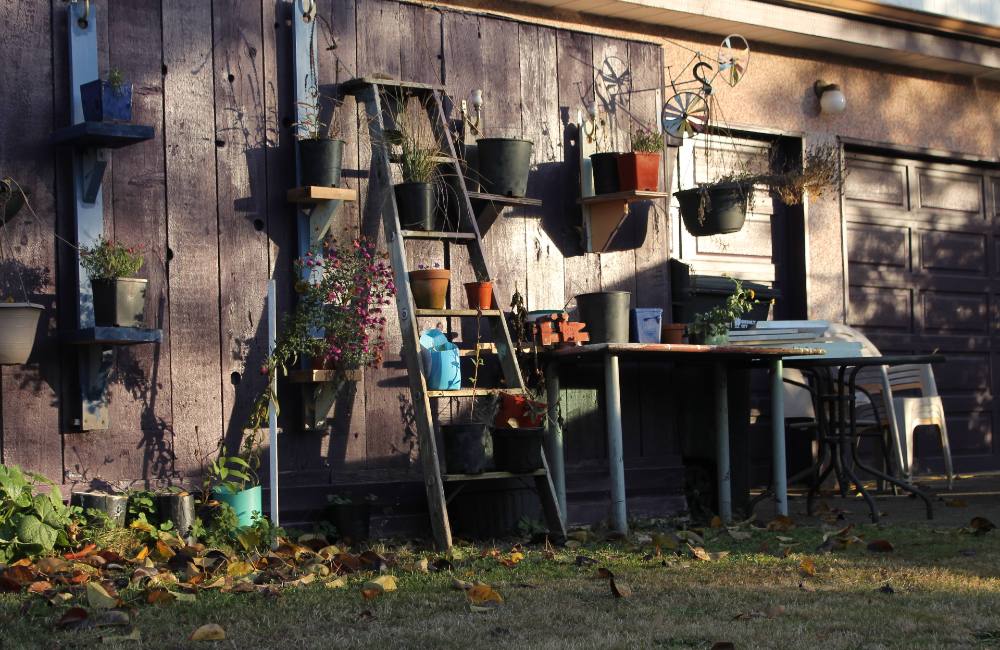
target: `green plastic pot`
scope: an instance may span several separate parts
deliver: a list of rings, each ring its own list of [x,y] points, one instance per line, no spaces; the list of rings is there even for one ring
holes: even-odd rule
[[[324,139],[307,139],[298,141],[298,150],[300,183],[304,186],[314,186],[337,187],[341,181],[344,140]]]
[[[262,503],[262,487],[258,485],[235,493],[227,487],[217,487],[213,489],[212,494],[219,501],[227,504],[235,510],[241,527],[251,525],[253,521],[253,513],[256,512],[263,516]]]
[[[724,183],[707,188],[704,198],[702,190],[695,188],[675,192],[682,220],[687,230],[695,237],[734,233],[742,229],[745,222],[751,188],[737,183]]]

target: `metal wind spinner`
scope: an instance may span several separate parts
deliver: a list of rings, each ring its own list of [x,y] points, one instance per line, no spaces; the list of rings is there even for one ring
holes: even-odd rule
[[[713,112],[711,107],[714,81],[720,76],[732,87],[742,80],[749,68],[750,48],[745,38],[734,33],[723,40],[714,63],[707,62],[701,52],[694,52],[694,56],[676,77],[671,76],[670,85],[675,94],[666,101],[662,108],[661,121],[664,132],[676,138],[693,138],[707,129]],[[690,67],[692,79],[679,80]],[[707,76],[705,70],[712,76]]]

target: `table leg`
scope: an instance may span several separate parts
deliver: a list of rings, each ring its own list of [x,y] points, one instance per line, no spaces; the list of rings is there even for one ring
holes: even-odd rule
[[[559,411],[560,389],[558,363],[551,362],[546,365],[546,396],[548,407],[547,419],[548,447],[548,462],[556,494],[558,505],[564,522],[567,522],[567,513],[563,441],[563,437],[559,419]]]
[[[732,519],[732,506],[729,437],[727,370],[725,364],[717,362],[714,366],[714,371],[716,426],[717,443],[716,447],[717,469],[717,488],[719,508],[719,515],[724,523],[730,523]]]
[[[786,453],[785,444],[784,408],[783,363],[780,357],[771,362],[771,401],[772,423],[773,475],[773,481],[777,513],[784,516],[788,516]]]
[[[613,527],[617,533],[628,534],[623,453],[623,442],[620,387],[619,360],[616,355],[610,354],[605,357],[605,382],[607,427]]]

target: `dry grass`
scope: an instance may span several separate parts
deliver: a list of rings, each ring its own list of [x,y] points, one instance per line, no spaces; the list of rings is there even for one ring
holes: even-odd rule
[[[312,586],[286,591],[280,595],[202,593],[196,603],[159,606],[137,605],[134,617],[144,647],[188,647],[187,635],[202,623],[216,622],[227,630],[226,647],[531,648],[710,648],[715,642],[730,641],[738,648],[922,648],[976,647],[1000,643],[1000,542],[997,531],[981,536],[918,525],[880,529],[870,526],[854,530],[868,540],[887,539],[896,547],[892,553],[876,554],[859,545],[829,554],[816,554],[823,532],[814,528],[779,533],[755,529],[750,539],[738,542],[721,533],[705,544],[709,551],[730,550],[728,558],[707,562],[670,554],[652,558],[649,542],[596,543],[559,551],[552,560],[532,546],[522,562],[511,569],[480,555],[481,547],[465,546],[453,572],[427,574],[399,572],[399,590],[366,602],[359,592],[360,576],[338,591]],[[55,647],[96,644],[108,630],[57,632],[52,627],[60,612],[41,601],[10,595],[0,598],[0,648]],[[504,605],[488,613],[471,613],[464,595],[450,586],[454,577],[491,583],[505,598]],[[576,566],[576,555],[590,556],[628,582],[635,593],[627,599],[613,598],[606,580],[595,578],[595,566]],[[795,538],[790,556],[774,556],[782,544],[777,535]],[[816,575],[804,578],[800,564],[805,556],[815,561]],[[878,591],[889,583],[893,594]]]

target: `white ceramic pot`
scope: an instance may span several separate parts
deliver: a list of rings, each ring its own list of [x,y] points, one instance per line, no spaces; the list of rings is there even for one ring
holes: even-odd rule
[[[0,365],[22,364],[27,362],[32,350],[36,334],[38,322],[44,308],[40,305],[31,303],[0,303]]]

